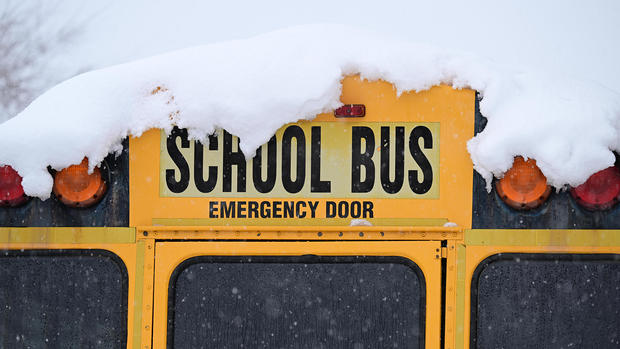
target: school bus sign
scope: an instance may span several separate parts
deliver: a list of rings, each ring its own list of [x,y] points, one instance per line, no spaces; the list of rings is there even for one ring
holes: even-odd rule
[[[168,137],[163,131],[161,137],[160,184],[161,196],[216,197],[283,198],[279,201],[234,200],[228,203],[224,201],[209,201],[209,218],[300,218],[321,216],[317,211],[318,201],[293,200],[297,198],[422,198],[438,198],[437,182],[439,159],[438,149],[439,123],[374,123],[306,122],[284,126],[268,142],[259,149],[253,159],[246,161],[238,146],[239,140],[224,130],[209,138],[208,147],[197,141],[189,142],[186,130],[175,129]],[[372,201],[338,202],[327,200],[324,214],[325,218],[374,218]]]
[[[222,129],[208,137],[204,143],[188,139],[187,130],[175,128],[171,134],[152,129],[140,138],[130,140],[130,177],[132,194],[130,198],[132,205],[139,205],[140,209],[131,211],[136,224],[193,225],[348,225],[351,219],[362,218],[378,225],[437,225],[447,221],[466,222],[471,215],[453,208],[457,203],[471,206],[471,165],[464,143],[473,136],[474,92],[469,90],[457,90],[444,86],[436,87],[428,91],[397,96],[391,85],[384,82],[367,82],[351,76],[343,81],[342,102],[366,104],[366,116],[358,118],[337,118],[332,114],[321,114],[314,120],[285,125],[251,157],[243,154],[239,148],[239,139]]]
[[[439,162],[439,123],[374,123],[307,122],[284,126],[269,141],[258,150],[254,158],[246,160],[239,149],[239,140],[224,130],[210,137],[208,146],[203,146],[199,141],[188,141],[186,130],[175,129],[168,137],[162,130],[161,139],[160,183],[162,196],[211,197],[317,197],[345,198],[350,197],[381,198],[438,198],[437,169]]]

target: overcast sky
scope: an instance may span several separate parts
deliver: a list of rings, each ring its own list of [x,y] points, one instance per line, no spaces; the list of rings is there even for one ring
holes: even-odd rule
[[[179,48],[225,40],[244,38],[265,32],[293,25],[324,22],[356,25],[415,41],[431,43],[437,46],[470,51],[502,63],[558,72],[597,81],[620,92],[620,0],[583,1],[569,0],[545,1],[541,0],[497,1],[398,1],[394,0],[372,1],[341,1],[329,0],[295,1],[264,0],[258,1],[205,1],[113,0],[106,3],[78,0],[63,0],[54,15],[62,22],[75,15],[91,17],[82,35],[63,57],[60,69],[68,71],[83,67],[94,68],[123,62]]]

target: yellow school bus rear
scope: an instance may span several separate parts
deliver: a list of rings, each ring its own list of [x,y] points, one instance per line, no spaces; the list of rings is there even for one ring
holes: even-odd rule
[[[0,291],[5,308],[1,347],[44,346],[74,347],[181,348],[209,347],[294,348],[493,348],[506,344],[561,347],[575,342],[584,348],[593,339],[601,348],[618,346],[620,234],[617,206],[599,212],[583,209],[562,193],[548,193],[527,205],[484,191],[484,181],[474,173],[465,143],[484,127],[475,91],[444,86],[398,95],[390,82],[343,78],[342,109],[283,127],[254,154],[241,154],[237,137],[221,129],[201,142],[188,138],[188,131],[176,127],[170,135],[156,128],[128,141],[120,158],[109,158],[101,171],[108,188],[101,201],[87,208],[71,206],[57,196],[45,202],[33,199],[19,207],[0,208],[4,228],[0,228],[0,278],[10,281]],[[581,316],[587,312],[598,313],[596,320]],[[562,221],[567,206],[573,216]],[[554,333],[546,337],[537,328]]]
[[[255,158],[242,165],[234,157],[239,150],[237,138],[221,132],[206,145],[188,139],[179,131],[170,136],[159,130],[152,130],[138,138],[130,139],[130,225],[137,227],[138,239],[154,245],[156,250],[153,303],[153,347],[160,348],[180,340],[174,325],[170,304],[176,298],[173,275],[179,275],[178,266],[201,257],[268,256],[276,263],[346,265],[362,257],[367,259],[365,265],[394,265],[392,258],[412,264],[424,289],[416,289],[419,304],[411,308],[417,328],[398,328],[405,336],[390,343],[386,323],[376,326],[386,333],[383,343],[375,332],[374,345],[414,343],[431,348],[439,348],[442,335],[442,240],[462,241],[462,228],[443,227],[449,221],[466,228],[471,220],[472,170],[465,143],[473,134],[475,92],[441,86],[419,93],[405,93],[399,97],[390,83],[361,81],[357,76],[343,80],[342,103],[365,106],[364,116],[338,117],[333,113],[320,115],[314,120],[285,126],[276,133],[275,140],[259,149],[260,163]],[[318,344],[350,346],[354,337],[331,341],[328,332],[324,332],[325,340],[317,340]],[[308,343],[302,339],[287,343],[292,347]],[[357,220],[365,225],[349,226]],[[276,337],[269,347],[282,341]],[[296,328],[301,332],[313,329]],[[276,336],[293,334],[285,332]]]

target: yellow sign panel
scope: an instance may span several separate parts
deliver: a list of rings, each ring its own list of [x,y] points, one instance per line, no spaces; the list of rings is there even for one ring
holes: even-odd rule
[[[170,136],[156,129],[130,140],[130,224],[136,226],[163,225],[228,226],[232,225],[265,226],[297,225],[306,226],[349,225],[352,219],[365,219],[375,226],[419,226],[442,225],[449,220],[465,228],[471,226],[471,213],[473,169],[465,144],[474,134],[475,91],[469,90],[456,90],[446,86],[438,86],[422,92],[406,92],[398,95],[392,85],[383,81],[369,82],[354,76],[343,79],[341,101],[346,104],[365,104],[366,116],[359,118],[337,118],[331,113],[318,115],[314,120],[285,125],[268,143],[246,158],[239,150],[237,138],[223,131],[206,139],[203,145],[187,138],[184,130],[176,128]]]
[[[294,123],[281,128],[268,143],[259,148],[254,158],[245,160],[239,149],[239,140],[224,130],[209,138],[209,145],[203,146],[199,141],[188,141],[186,131],[177,129],[169,136],[161,131],[160,195],[164,197],[232,197],[267,198],[439,198],[439,123],[414,123],[410,122],[390,123],[339,122]]]

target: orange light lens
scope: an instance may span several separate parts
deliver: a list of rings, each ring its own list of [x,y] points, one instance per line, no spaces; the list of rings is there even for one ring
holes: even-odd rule
[[[536,208],[546,201],[551,192],[551,187],[547,185],[546,178],[536,164],[536,161],[532,159],[524,160],[522,156],[515,157],[512,168],[507,171],[502,179],[496,181],[496,189],[500,197],[506,204],[515,209],[523,210]]]
[[[103,197],[107,188],[106,182],[102,178],[100,169],[96,167],[91,175],[88,172],[88,159],[86,158],[78,165],[73,165],[57,173],[54,179],[53,191],[57,198],[67,206],[78,207],[88,207],[100,201]]]

